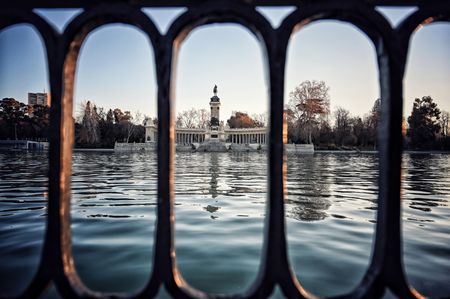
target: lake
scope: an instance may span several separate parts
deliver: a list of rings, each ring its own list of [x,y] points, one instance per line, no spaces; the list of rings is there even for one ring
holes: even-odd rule
[[[195,287],[214,293],[233,293],[245,290],[256,277],[260,261],[267,189],[267,153],[176,153],[175,198],[176,235],[175,240],[178,266],[185,280]],[[288,199],[285,205],[289,252],[291,264],[302,285],[309,291],[321,296],[336,295],[352,290],[360,281],[369,263],[376,217],[378,162],[377,154],[317,153],[313,155],[289,155],[287,159],[287,181]],[[81,278],[92,289],[104,291],[135,291],[144,286],[152,270],[152,250],[156,211],[156,188],[157,182],[156,153],[75,152],[73,156],[72,201],[72,239],[75,264]],[[423,294],[433,296],[450,296],[450,256],[450,154],[403,154],[403,184],[402,189],[404,262],[409,282]],[[9,293],[22,288],[28,283],[36,270],[41,250],[46,215],[48,158],[46,153],[20,152],[0,152],[0,293]],[[58,297],[52,290],[45,297]],[[280,292],[272,296],[280,298]]]

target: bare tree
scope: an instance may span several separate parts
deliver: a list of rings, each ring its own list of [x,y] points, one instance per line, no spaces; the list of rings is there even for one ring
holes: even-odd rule
[[[352,125],[352,119],[349,111],[341,107],[338,107],[334,113],[335,119],[335,139],[338,144],[342,145],[346,143],[348,143],[352,136],[351,137]]]
[[[252,117],[254,121],[258,124],[258,127],[262,127],[267,126],[268,118],[268,116],[266,112],[258,114],[253,114]]]
[[[321,119],[329,114],[329,97],[328,93],[329,89],[326,85],[324,81],[316,81],[305,81],[296,87],[289,95],[289,101],[287,107],[290,111],[292,119],[298,125],[294,125],[294,127],[299,127],[298,123],[301,123],[306,130],[308,143],[312,143],[312,133],[314,128],[320,123]]]
[[[191,109],[180,112],[177,116],[176,125],[177,127],[188,128],[206,128],[209,126],[210,118],[210,112],[205,109],[199,109],[191,108]]]
[[[136,112],[134,118],[129,111],[125,111],[125,114],[123,118],[120,122],[125,132],[126,140],[127,144],[133,135],[141,123],[142,119],[142,114],[138,111]]]
[[[210,111],[209,111],[205,109],[201,109],[199,110],[198,111],[198,128],[206,128],[209,126],[211,115]]]

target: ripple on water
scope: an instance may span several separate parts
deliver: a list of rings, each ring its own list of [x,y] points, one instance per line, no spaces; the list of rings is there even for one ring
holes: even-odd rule
[[[46,212],[47,192],[47,179],[48,159],[46,154],[27,152],[0,152],[0,266],[0,294],[15,294],[24,289],[31,279],[37,269],[41,252],[44,234],[45,218],[41,215]]]
[[[175,240],[178,267],[189,283],[206,291],[231,293],[245,290],[255,279],[260,264],[267,191],[267,155],[257,153],[229,154],[207,154],[177,153],[175,183]],[[369,262],[375,221],[376,223],[378,161],[377,156],[370,154],[317,154],[305,156],[288,156],[286,185],[288,194],[285,206],[290,261],[304,288],[318,295],[336,295],[351,290],[360,280]],[[76,152],[73,159],[72,198],[72,241],[76,267],[84,282],[93,289],[107,291],[134,291],[145,285],[152,268],[153,239],[156,215],[156,156],[152,153],[114,153]],[[420,291],[432,296],[448,296],[450,292],[447,282],[450,271],[450,227],[449,223],[450,155],[404,155],[402,192],[404,245],[404,259],[409,281]],[[47,195],[47,154],[25,153],[0,153],[0,253],[1,275],[0,292],[24,287],[37,266],[44,229]]]

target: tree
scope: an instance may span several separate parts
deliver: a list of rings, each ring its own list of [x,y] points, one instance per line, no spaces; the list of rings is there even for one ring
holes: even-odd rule
[[[318,140],[319,144],[323,144],[328,145],[334,140],[334,134],[330,124],[327,118],[321,122],[318,134]]]
[[[329,89],[326,85],[324,81],[304,81],[293,90],[289,95],[289,101],[287,109],[291,111],[292,119],[291,117],[292,125],[290,126],[299,128],[301,123],[303,129],[305,129],[308,143],[312,143],[312,134],[315,126],[317,127],[321,119],[329,114],[329,97],[328,93]]]
[[[49,107],[41,105],[27,105],[12,98],[5,98],[0,101],[0,139],[17,139],[40,140],[45,140],[48,138],[49,116]]]
[[[337,144],[342,145],[348,145],[354,143],[354,137],[352,133],[352,119],[349,111],[339,106],[334,113],[335,119],[335,139]]]
[[[176,123],[176,127],[189,128],[207,128],[210,124],[210,120],[211,116],[210,112],[205,109],[200,109],[190,108],[192,109],[181,111],[183,112],[178,113]]]
[[[408,122],[409,128],[407,134],[410,138],[411,146],[417,148],[431,148],[434,144],[436,138],[436,134],[439,133],[441,128],[439,122],[441,113],[437,105],[430,96],[425,96],[421,99],[417,98],[414,101],[413,108],[411,114],[408,118]]]
[[[101,139],[101,143],[102,147],[113,147],[116,140],[117,135],[116,133],[114,121],[114,114],[112,109],[109,109],[105,116],[105,113],[99,114],[100,118],[99,124]],[[102,107],[98,110],[103,111]]]
[[[117,108],[113,110],[114,120],[115,123],[118,124],[121,122],[124,116],[124,113],[120,110],[122,109]]]
[[[253,114],[252,117],[255,122],[255,123],[259,124],[256,126],[260,127],[264,127],[266,126],[268,121],[268,117],[267,113],[261,113],[259,114]]]
[[[371,144],[372,144],[375,149],[377,145],[377,139],[379,122],[380,118],[381,106],[381,99],[379,98],[375,100],[374,104],[370,112],[368,117],[366,118],[364,122],[366,125],[368,138],[367,142]]]
[[[209,127],[210,123],[211,113],[206,109],[199,109],[201,110],[197,110],[198,116],[198,122],[197,127],[199,128],[203,128],[205,129]]]
[[[136,112],[135,116],[133,117],[129,111],[125,111],[124,116],[123,116],[121,121],[120,122],[120,126],[121,126],[125,136],[126,142],[129,143],[131,138],[136,136],[134,136],[137,131],[140,124],[142,120],[142,116],[140,112]]]
[[[97,110],[94,104],[88,101],[84,104],[84,113],[82,117],[82,121],[78,138],[79,143],[94,145],[100,142],[99,119],[99,115],[97,114]]]
[[[445,138],[449,136],[450,130],[450,122],[449,124],[450,118],[450,113],[446,111],[442,111],[441,113],[440,122],[442,136]]]
[[[237,111],[233,111],[232,115],[227,121],[227,123],[230,128],[249,128],[262,127],[265,125],[264,124],[251,118],[247,113]]]

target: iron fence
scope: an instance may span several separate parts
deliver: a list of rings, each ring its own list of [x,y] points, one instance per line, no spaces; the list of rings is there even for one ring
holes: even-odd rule
[[[371,261],[362,280],[352,292],[333,298],[380,298],[387,289],[400,298],[422,298],[421,294],[407,284],[402,261],[402,246],[400,196],[401,175],[403,78],[411,35],[419,25],[437,21],[450,21],[450,1],[389,0],[279,0],[218,1],[188,0],[64,0],[17,0],[13,2],[5,1],[0,2],[0,30],[18,23],[28,23],[35,27],[44,40],[48,64],[51,98],[49,192],[47,226],[42,254],[37,272],[29,285],[18,298],[36,298],[53,282],[61,295],[68,298],[152,298],[163,284],[174,298],[267,298],[278,285],[285,296],[291,298],[316,298],[303,288],[291,269],[287,253],[284,201],[283,158],[283,109],[285,65],[288,42],[293,31],[317,20],[340,20],[354,25],[366,34],[375,46],[378,61],[380,90],[382,101],[379,135],[379,186],[377,222]],[[173,114],[174,64],[182,41],[190,31],[206,23],[238,23],[250,30],[258,39],[264,52],[269,80],[270,116],[269,149],[269,176],[263,248],[258,275],[250,288],[243,293],[224,295],[209,294],[191,287],[183,279],[175,263],[173,203],[174,197],[174,118]],[[152,273],[145,287],[134,294],[101,293],[89,289],[82,282],[75,269],[71,249],[70,202],[73,130],[72,111],[74,82],[76,63],[82,43],[91,31],[103,25],[117,22],[129,24],[141,29],[149,38],[154,50],[158,89],[157,102],[159,124],[157,153],[158,157],[158,210]],[[82,8],[83,12],[73,19],[63,32],[59,33],[42,18],[32,11],[37,8]],[[142,12],[142,8],[159,6],[172,7],[187,7],[186,11],[173,22],[166,34],[161,34],[148,16]],[[417,6],[417,10],[395,28],[375,9],[379,6]],[[256,10],[256,6],[286,6],[296,7],[276,29]]]

